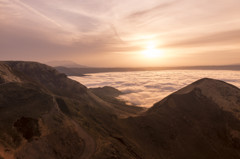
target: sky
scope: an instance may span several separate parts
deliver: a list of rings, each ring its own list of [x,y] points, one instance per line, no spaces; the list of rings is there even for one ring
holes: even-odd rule
[[[144,67],[167,66],[210,65],[240,64],[240,0],[202,0],[201,1],[191,0],[95,0],[0,0],[0,60],[22,60],[43,62],[68,60],[84,65],[98,67]]]

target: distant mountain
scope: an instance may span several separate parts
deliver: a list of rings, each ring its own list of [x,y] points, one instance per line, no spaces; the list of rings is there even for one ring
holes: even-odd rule
[[[85,74],[81,71],[78,70],[84,69],[86,68],[71,68],[60,66],[57,67],[55,67],[56,70],[69,76],[85,76]]]
[[[99,96],[112,97],[116,97],[122,94],[123,94],[123,93],[115,88],[108,86],[103,86],[105,87],[92,88],[88,89],[91,91],[95,94]]]
[[[204,159],[236,159],[240,157],[240,89],[234,86],[224,82],[207,78],[199,80],[172,94],[158,102],[148,109],[141,108],[134,106],[126,105],[124,101],[120,101],[115,98],[122,93],[116,89],[111,87],[106,87],[90,89],[79,83],[70,79],[64,74],[60,73],[53,68],[43,64],[32,62],[10,61],[12,62],[0,62],[0,158],[9,159],[39,159],[43,158],[48,159],[52,158],[61,159],[69,158],[74,159],[110,159],[151,159]]]
[[[87,66],[81,65],[72,61],[48,61],[50,62],[46,62],[46,64],[52,66],[52,67],[56,67],[60,66],[70,68],[87,68]]]
[[[240,71],[240,65],[223,65],[219,66],[189,66],[171,67],[148,67],[130,68],[95,68],[91,67],[79,68],[64,67],[60,66],[61,67],[55,67],[58,71],[64,73],[69,76],[82,76],[85,74],[95,73],[112,72],[119,72],[138,71],[150,71],[169,70],[231,70]]]

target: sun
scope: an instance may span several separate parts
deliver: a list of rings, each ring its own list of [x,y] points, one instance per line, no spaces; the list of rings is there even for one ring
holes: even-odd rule
[[[161,50],[156,47],[156,43],[152,41],[151,41],[147,43],[146,48],[146,49],[142,51],[142,55],[143,53],[144,57],[149,58],[156,58],[162,56],[163,53],[162,50]]]

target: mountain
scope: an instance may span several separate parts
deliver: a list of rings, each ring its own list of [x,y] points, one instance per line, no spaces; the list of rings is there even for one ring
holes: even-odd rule
[[[67,78],[65,74],[58,73],[55,69],[46,65],[34,62],[10,62],[0,62],[0,124],[0,157],[7,159],[16,158],[20,159],[45,158],[102,158],[111,156],[114,151],[118,151],[124,159],[131,155],[120,142],[112,137],[119,132],[114,124],[117,118],[123,114],[131,114],[133,110],[123,112],[123,111],[113,106],[109,103],[101,99],[92,93],[84,86],[77,82]],[[136,109],[134,114],[141,109]]]
[[[60,66],[54,68],[56,69],[56,70],[69,76],[85,76],[85,74],[81,71],[78,70],[80,69],[84,69],[82,68],[71,68]]]
[[[151,108],[146,109],[128,105],[123,101],[119,101],[116,97],[122,93],[116,89],[111,87],[106,87],[90,89],[79,83],[70,79],[64,74],[60,73],[52,67],[42,64],[34,62],[10,61],[0,62],[0,158],[9,159],[34,159],[49,158],[64,159],[69,158],[73,159],[77,158],[86,159],[90,158],[95,159],[167,159],[183,159],[187,158],[202,159],[217,159],[222,158],[235,159],[240,158],[240,92],[239,88],[224,82],[212,79],[204,78],[193,83],[168,96],[162,100],[156,103]]]
[[[145,114],[134,118],[129,118],[124,120],[123,128],[126,128],[125,135],[128,136],[139,145],[140,145],[145,158],[169,158],[178,159],[191,158],[200,159],[207,158],[215,159],[222,158],[235,159],[240,158],[239,152],[240,148],[240,90],[234,86],[221,81],[206,78],[195,82],[188,86],[170,95],[150,108]]]
[[[72,61],[68,61],[64,60],[66,61],[50,61],[45,63],[48,65],[54,67],[63,66],[61,67],[74,68],[87,68],[87,66],[81,65]]]
[[[139,71],[152,71],[171,70],[227,70],[240,71],[240,65],[236,64],[237,65],[228,65],[210,66],[188,66],[170,67],[145,67],[127,68],[120,68],[122,67],[116,68],[105,68],[97,67],[99,68],[89,67],[84,67],[80,68],[74,67],[65,67],[63,66],[55,67],[58,71],[66,74],[70,76],[82,76],[85,74],[97,73],[114,72],[120,72]]]
[[[117,97],[122,94],[123,94],[123,93],[115,88],[108,86],[103,86],[105,87],[91,88],[88,90],[92,91],[95,95],[99,96],[110,97]]]

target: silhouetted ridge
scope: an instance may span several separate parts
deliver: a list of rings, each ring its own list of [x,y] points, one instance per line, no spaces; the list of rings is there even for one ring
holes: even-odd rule
[[[53,68],[44,64],[42,64],[35,62],[12,61],[11,61],[6,61],[8,62],[2,62],[7,65],[13,70],[16,75],[20,77],[23,81],[27,81],[36,83],[36,82],[41,85],[45,88],[51,91],[56,94],[60,95],[69,96],[75,96],[80,95],[87,92],[85,91],[87,91],[86,87],[77,82],[70,79],[64,74],[59,72]]]

